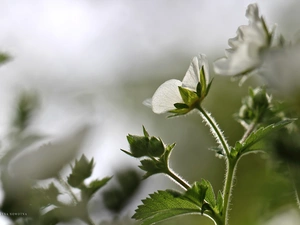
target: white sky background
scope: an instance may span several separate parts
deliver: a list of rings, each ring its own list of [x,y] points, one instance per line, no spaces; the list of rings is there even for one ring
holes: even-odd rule
[[[103,137],[94,141],[88,148],[87,156],[95,156],[97,177],[110,176],[119,164],[132,163],[130,157],[120,153],[119,149],[128,147],[125,136],[129,133],[141,133],[141,124],[143,124],[143,116],[135,115],[135,124],[130,123],[131,115],[123,115],[114,103],[108,101],[109,96],[103,96],[104,89],[110,90],[125,80],[133,79],[128,71],[141,68],[141,76],[143,76],[142,68],[160,66],[167,60],[172,61],[172,57],[180,58],[180,54],[191,57],[203,52],[209,56],[212,50],[218,52],[220,58],[225,50],[228,38],[234,37],[237,26],[248,23],[245,14],[246,6],[253,1],[234,0],[228,1],[204,0],[183,1],[167,0],[126,0],[122,1],[72,0],[30,1],[6,0],[0,0],[0,51],[6,51],[13,56],[13,60],[0,68],[0,130],[2,137],[8,125],[8,119],[12,111],[13,100],[18,92],[23,89],[36,89],[41,94],[43,103],[43,113],[38,119],[38,128],[47,133],[55,135],[68,132],[68,127],[89,116],[93,117],[100,128],[98,133]],[[280,22],[276,20],[279,11],[283,11],[290,1],[259,1],[260,10],[269,23]],[[94,101],[88,110],[78,103],[86,95],[93,95]]]

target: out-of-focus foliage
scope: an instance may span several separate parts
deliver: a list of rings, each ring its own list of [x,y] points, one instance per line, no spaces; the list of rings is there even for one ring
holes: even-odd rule
[[[39,145],[45,136],[38,133],[29,132],[28,128],[34,118],[34,112],[37,110],[38,96],[31,92],[24,92],[17,99],[12,125],[12,133],[6,138],[8,143],[6,149],[2,149],[3,154],[1,158],[0,169],[1,167],[1,180],[3,192],[3,201],[0,208],[2,214],[8,217],[16,224],[43,224],[48,225],[71,221],[77,218],[87,224],[95,224],[91,218],[89,210],[90,200],[94,198],[98,191],[103,188],[112,177],[106,177],[102,179],[91,179],[87,184],[86,180],[92,175],[94,167],[94,159],[89,160],[84,154],[71,165],[71,171],[66,180],[61,174],[63,169],[76,155],[87,135],[89,128],[80,129],[72,135],[60,140],[60,142],[53,144],[48,144],[34,151],[29,151],[28,148],[35,145]],[[121,211],[125,206],[127,201],[133,196],[139,185],[141,177],[133,170],[124,169],[121,173],[116,173],[120,187],[118,190],[111,188],[111,192],[106,191],[103,195],[110,193],[109,198],[104,199],[106,205],[109,210]],[[46,179],[52,181],[47,185],[39,181]],[[65,192],[68,196],[67,199],[61,199]],[[110,204],[111,199],[115,199],[114,205]],[[121,193],[123,199],[117,199]]]

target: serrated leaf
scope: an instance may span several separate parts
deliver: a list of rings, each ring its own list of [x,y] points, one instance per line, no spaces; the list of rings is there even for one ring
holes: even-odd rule
[[[203,203],[205,198],[206,192],[208,188],[206,184],[198,182],[195,182],[192,186],[191,188],[190,188],[184,193],[183,198],[185,198],[194,203],[200,207],[202,207]]]
[[[159,191],[155,193],[150,195],[150,198],[147,198],[141,202],[144,204],[139,206],[136,212],[132,218],[139,220],[143,220],[142,225],[149,225],[170,218],[181,215],[193,214],[197,213],[201,213],[199,207],[191,202],[182,198],[180,193],[169,190],[164,191]]]
[[[67,183],[73,187],[77,187],[87,178],[91,176],[93,169],[94,165],[94,161],[92,158],[91,161],[88,161],[88,160],[84,154],[83,154],[79,160],[75,160],[75,164],[73,168],[72,167],[72,172],[69,176],[67,181],[69,182]]]
[[[287,120],[283,120],[274,124],[272,124],[266,127],[262,127],[257,130],[249,135],[248,137],[243,143],[237,142],[234,148],[234,149],[240,153],[250,152],[250,147],[251,147],[265,137],[271,133],[284,127],[288,124],[296,120],[294,119],[285,119]]]
[[[138,167],[140,168],[145,171],[146,171],[146,173],[143,177],[143,179],[145,179],[155,174],[159,173],[163,173],[165,170],[165,164],[160,161],[154,161],[150,159],[143,159],[145,160],[141,160],[141,165]]]
[[[205,200],[209,203],[212,208],[214,208],[216,205],[216,200],[212,185],[211,184],[210,182],[204,179],[202,179],[200,183],[206,186],[207,186],[207,190],[205,196]]]

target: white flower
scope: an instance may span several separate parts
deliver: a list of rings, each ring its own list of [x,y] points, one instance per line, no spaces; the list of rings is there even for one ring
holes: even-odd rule
[[[260,72],[267,81],[268,86],[275,88],[278,92],[278,94],[284,95],[288,94],[293,95],[299,91],[300,85],[300,75],[299,77],[300,66],[299,62],[300,56],[300,44],[293,44],[295,45],[290,45],[280,48],[274,49],[266,54],[265,58],[264,63]]]
[[[237,31],[237,37],[229,39],[228,43],[231,48],[225,50],[226,57],[222,58],[218,60],[214,63],[214,70],[217,74],[224,75],[232,76],[237,75],[241,75],[249,72],[255,69],[260,66],[262,61],[261,59],[262,49],[270,47],[271,38],[272,34],[268,30],[266,26],[265,22],[263,18],[259,16],[259,12],[257,4],[250,4],[247,9],[246,16],[249,20],[249,25],[244,25],[239,27]]]
[[[55,177],[65,165],[69,163],[76,155],[80,149],[84,140],[86,137],[89,129],[86,125],[78,130],[70,136],[58,141],[51,144],[44,145],[37,150],[28,152],[13,159],[9,166],[9,170],[13,175],[22,178],[41,179],[46,179]]]
[[[182,81],[174,79],[169,80],[162,84],[156,91],[153,96],[151,101],[151,105],[153,112],[159,114],[169,112],[175,115],[180,115],[185,114],[190,111],[198,105],[208,93],[210,85],[209,80],[208,62],[205,55],[202,54],[197,57],[194,57],[187,72],[186,73]]]

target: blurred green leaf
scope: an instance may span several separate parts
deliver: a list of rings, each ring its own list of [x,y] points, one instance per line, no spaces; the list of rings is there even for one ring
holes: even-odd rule
[[[116,179],[116,183],[110,183],[110,185],[102,194],[103,200],[106,207],[108,209],[115,213],[119,213],[130,199],[134,196],[135,192],[138,190],[141,180],[141,178],[137,171],[133,169],[127,169],[121,172],[117,172],[114,177]]]
[[[4,64],[5,63],[11,59],[11,58],[8,54],[1,52],[0,53],[0,65]]]
[[[80,186],[83,181],[87,178],[90,177],[93,171],[94,165],[94,161],[92,158],[89,162],[87,159],[85,155],[83,154],[79,160],[75,160],[75,165],[76,166],[72,167],[72,173],[69,175],[68,180],[68,184],[72,186],[72,187],[76,187]]]
[[[31,190],[30,203],[31,207],[35,208],[38,210],[41,208],[51,205],[51,204],[55,205],[58,203],[57,198],[60,193],[56,186],[52,183],[47,187],[49,188],[39,188],[41,187],[36,188],[32,188]]]
[[[25,92],[21,93],[17,100],[16,105],[16,113],[14,117],[13,118],[13,124],[14,126],[22,131],[23,130],[27,127],[30,122],[31,119],[34,112],[37,108],[38,106],[39,100],[35,92],[28,92]]]
[[[90,183],[86,189],[82,190],[83,191],[85,196],[86,196],[88,200],[89,199],[101,188],[107,184],[107,182],[113,177],[106,177],[100,180],[94,180]]]
[[[284,127],[288,124],[296,120],[294,119],[287,119],[283,120],[274,124],[272,124],[266,127],[262,127],[257,130],[256,131],[251,133],[243,143],[237,142],[236,143],[234,148],[232,151],[233,157],[235,157],[235,155],[239,153],[241,154],[252,151],[251,150],[250,147],[252,146],[268,135],[275,131],[280,129]]]

